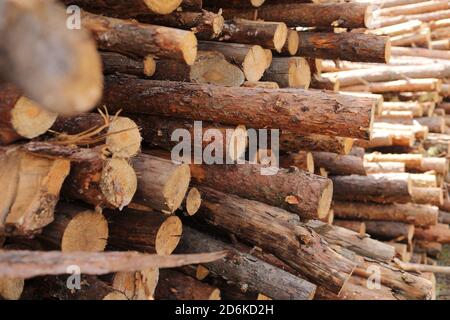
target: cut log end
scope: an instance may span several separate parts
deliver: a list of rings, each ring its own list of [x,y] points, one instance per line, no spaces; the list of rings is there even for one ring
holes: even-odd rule
[[[248,81],[256,81],[260,80],[262,76],[268,65],[267,60],[267,56],[265,51],[260,45],[254,45],[249,51],[244,60],[242,65],[245,76]]]
[[[221,293],[220,289],[216,288],[215,288],[211,293],[209,297],[209,300],[221,300]]]
[[[389,63],[389,62],[391,58],[391,41],[389,38],[386,42],[385,49],[385,62],[388,63]]]
[[[364,16],[364,23],[367,29],[375,29],[380,27],[380,23],[378,20],[378,16],[377,9],[375,5],[371,5],[367,6]]]
[[[182,1],[183,0],[144,0],[145,3],[148,7],[150,11],[156,14],[163,15],[169,14],[175,10],[181,5]]]
[[[64,232],[61,243],[61,252],[77,252],[81,251],[92,252],[100,252],[104,250],[106,246],[108,237],[108,223],[103,214],[90,210],[86,210],[76,215],[68,224]]]
[[[156,63],[154,58],[152,55],[147,55],[144,59],[143,61],[144,65],[144,75],[148,76],[146,77],[151,77],[155,74],[156,70]]]
[[[102,175],[100,185],[103,194],[108,202],[113,206],[121,209],[130,203],[137,189],[137,179],[136,174],[132,167],[125,160],[117,158],[107,160],[102,171]]]
[[[234,161],[235,161],[241,157],[245,152],[247,148],[247,144],[248,133],[245,125],[240,125],[235,128],[230,138],[230,144],[228,150],[228,154],[230,158]]]
[[[283,47],[285,44],[287,40],[288,34],[288,29],[285,23],[279,23],[274,34],[274,38],[273,43],[274,41],[274,47],[277,52],[281,52]]]
[[[345,155],[349,154],[354,144],[354,142],[355,140],[351,138],[347,138],[341,137],[337,139],[339,139],[342,145],[342,153]]]
[[[142,138],[138,127],[136,123],[132,120],[128,118],[124,117],[119,117],[110,123],[108,132],[108,136],[106,139],[106,144],[114,156],[120,158],[129,158],[135,156],[139,152]]]
[[[251,5],[255,7],[259,7],[266,1],[264,0],[250,0],[250,3],[253,4]]]
[[[330,179],[328,184],[324,189],[321,195],[319,202],[317,214],[319,219],[323,219],[327,217],[330,211],[333,194],[333,184]]]
[[[163,193],[166,204],[172,213],[173,212],[178,209],[181,205],[186,194],[188,190],[190,181],[190,167],[187,165],[181,165],[176,168],[164,187]]]
[[[126,296],[122,293],[118,291],[114,291],[109,293],[101,300],[128,300]]]
[[[288,32],[287,44],[287,48],[290,55],[296,55],[298,51],[300,42],[298,32],[295,30],[290,30],[289,34]]]
[[[0,278],[0,299],[11,300],[19,300],[22,294],[24,287],[24,279],[16,278]]]
[[[46,132],[53,124],[57,118],[57,114],[42,109],[33,102],[25,97],[21,97],[17,102],[11,112],[11,123],[16,132],[22,137],[30,139],[34,138]]]
[[[158,282],[159,276],[159,268],[150,268],[141,271],[135,272],[118,272],[114,274],[112,281],[112,287],[117,290],[125,294],[126,298],[130,300],[145,300],[152,299]]]
[[[197,39],[194,33],[193,32],[189,32],[185,37],[182,43],[181,51],[183,52],[183,57],[187,65],[193,65],[196,59],[197,55]]]
[[[201,194],[197,188],[191,188],[186,198],[186,209],[187,213],[191,216],[195,215],[198,211],[201,205],[202,200],[201,198]]]
[[[222,32],[224,28],[225,21],[223,17],[223,16],[218,14],[218,15],[215,16],[212,22],[213,31],[214,35],[220,35]]]
[[[310,85],[311,81],[311,72],[308,61],[304,58],[293,59],[289,67],[289,82],[291,87],[295,88],[299,88],[308,89]]]
[[[180,219],[175,216],[171,216],[166,219],[162,224],[158,231],[156,238],[155,245],[156,253],[160,255],[170,255],[174,251],[178,244],[180,240],[182,232],[182,223]]]

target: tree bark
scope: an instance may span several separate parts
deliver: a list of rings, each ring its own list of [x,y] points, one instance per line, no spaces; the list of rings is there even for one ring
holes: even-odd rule
[[[116,212],[107,212],[110,233],[109,234],[108,245],[113,248],[124,250],[134,250],[149,253],[156,253],[160,255],[169,255],[174,251],[180,239],[182,232],[182,221],[176,216],[168,216],[155,212],[140,212],[128,210],[124,213]]]
[[[364,165],[367,174],[372,174],[391,173],[401,173],[405,172],[405,164],[400,162],[365,162]]]
[[[349,155],[339,155],[334,153],[326,152],[313,152],[314,163],[319,167],[323,167],[328,171],[330,175],[350,175],[354,174],[361,175],[367,175],[364,167],[364,160],[360,157]]]
[[[390,41],[388,37],[367,34],[353,33],[348,32],[340,33],[306,32],[299,32],[299,46],[297,54],[302,56],[327,59],[337,59],[362,62],[374,62],[385,63],[389,62],[390,56]]]
[[[433,116],[431,117],[426,117],[416,118],[415,120],[419,122],[421,125],[426,126],[428,127],[430,132],[437,133],[444,133],[446,128],[446,125],[444,117]]]
[[[365,160],[369,162],[401,162],[405,164],[406,171],[412,171],[416,170],[419,171],[422,166],[422,162],[423,156],[420,154],[390,154],[373,153],[365,155]]]
[[[416,228],[414,235],[417,240],[421,240],[433,242],[437,242],[445,244],[450,243],[450,230],[448,225],[439,223],[435,225],[428,228]]]
[[[280,132],[280,150],[284,151],[297,152],[298,150],[317,151],[331,152],[343,155],[345,155],[349,153],[353,145],[353,139],[340,137],[316,134],[310,135],[301,135],[295,134],[291,132],[285,131]]]
[[[193,253],[201,251],[221,251],[225,250],[229,252],[227,257],[212,263],[205,264],[210,276],[220,277],[238,287],[252,292],[261,293],[273,299],[280,300],[311,300],[315,292],[316,286],[307,281],[268,263],[263,261],[249,253],[243,252],[231,245],[223,242],[208,235],[197,231],[189,227],[185,227],[181,241],[177,252],[183,253],[188,252]]]
[[[354,264],[331,249],[321,241],[319,235],[304,226],[292,215],[281,209],[253,201],[239,198],[235,196],[227,195],[210,189],[202,188],[201,190],[205,197],[204,205],[196,217],[225,231],[235,233],[237,237],[262,248],[274,254],[299,272],[313,283],[322,285],[334,293],[339,293],[352,272]],[[290,219],[295,222],[289,224]]]
[[[138,77],[145,78],[152,77],[156,70],[156,64],[155,60],[152,55],[148,55],[143,59],[134,59],[118,53],[112,52],[108,52],[104,51],[100,53],[102,58],[103,64],[103,72],[106,74],[122,74],[133,75]]]
[[[411,244],[412,239],[414,235],[414,225],[400,222],[384,221],[365,221],[366,225],[366,232],[372,236],[384,240],[394,240],[392,239],[404,240]]]
[[[103,80],[100,57],[95,48],[95,44],[84,30],[71,30],[65,26],[70,24],[70,18],[62,6],[53,1],[31,0],[26,5],[18,1],[6,1],[0,9],[0,14],[3,18],[0,24],[0,72],[5,80],[13,83],[28,97],[48,111],[64,114],[74,114],[89,111],[100,100]]]
[[[199,165],[191,164],[191,170],[192,176],[197,184],[240,196],[250,199],[263,202],[273,206],[279,207],[295,213],[304,218],[324,218],[328,213],[330,208],[333,191],[331,180],[302,171],[296,168],[286,169],[279,169],[277,173],[272,175],[262,175],[263,166],[259,165],[245,164],[213,166],[209,165]]]
[[[124,20],[97,15],[86,12],[82,12],[82,23],[85,28],[91,31],[97,42],[97,46],[102,49],[119,53],[143,58],[151,54],[158,57],[183,61],[190,66],[195,62],[197,51],[197,41],[193,32],[160,26],[145,24],[141,24],[131,20]]]
[[[374,108],[373,99],[315,91],[306,91],[298,89],[273,90],[263,89],[227,87],[171,82],[164,82],[126,78],[108,77],[106,82],[103,102],[111,109],[121,109],[130,113],[141,113],[167,116],[176,115],[181,117],[199,120],[215,121],[225,124],[241,125],[244,121],[249,127],[260,128],[282,128],[297,133],[316,133],[366,139],[370,138],[370,131]],[[215,108],[213,113],[211,107],[221,105],[220,109]]]
[[[387,205],[371,203],[366,203],[346,202],[336,201],[333,205],[334,213],[336,217],[344,219],[355,219],[379,221],[390,221],[401,222],[418,226],[428,226],[435,225],[437,222],[439,209],[435,206],[414,204],[387,204]]]

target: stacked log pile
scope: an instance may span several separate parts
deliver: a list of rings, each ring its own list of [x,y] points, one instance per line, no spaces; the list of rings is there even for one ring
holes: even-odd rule
[[[135,0],[131,1],[63,0],[82,27],[66,33],[63,4],[33,0],[28,7],[7,0],[0,13],[12,19],[7,26],[0,26],[0,70],[8,70],[7,83],[0,84],[0,177],[1,181],[0,242],[0,297],[4,299],[200,300],[217,299],[383,299],[387,300],[432,299],[436,296],[432,262],[441,244],[450,241],[450,202],[447,189],[449,133],[447,138],[446,78],[450,78],[450,64],[444,42],[448,2],[434,0],[416,4],[374,6],[358,2],[239,1]],[[11,37],[28,28],[28,20],[15,18],[29,15],[41,39],[25,39],[42,57],[30,60]],[[46,33],[63,48],[50,53],[62,63],[53,65],[36,41],[47,44]],[[46,19],[52,9],[61,11],[57,19]],[[69,279],[81,286],[68,288]],[[181,139],[190,147],[181,150]]]

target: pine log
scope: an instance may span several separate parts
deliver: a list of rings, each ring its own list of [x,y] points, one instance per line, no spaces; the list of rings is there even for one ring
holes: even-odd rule
[[[441,10],[430,12],[414,14],[405,15],[401,15],[393,17],[379,17],[373,22],[382,27],[393,25],[412,20],[419,20],[422,22],[426,22],[450,18],[450,10],[448,10],[448,4],[446,4],[447,8],[446,10]]]
[[[117,109],[121,108],[125,111],[131,113],[157,114],[166,116],[175,115],[185,118],[194,118],[198,120],[216,121],[221,123],[240,125],[243,121],[249,126],[256,128],[282,128],[297,133],[316,133],[366,139],[370,137],[371,122],[374,110],[373,99],[315,91],[306,91],[299,89],[274,90],[266,89],[227,87],[171,82],[165,82],[128,78],[108,77],[106,82],[103,102],[111,109]],[[210,112],[214,106],[214,112]],[[215,108],[220,105],[221,109]]]
[[[39,235],[39,239],[42,240],[53,248],[66,252],[75,252],[79,251],[92,252],[100,252],[105,249],[108,238],[108,223],[102,213],[97,211],[91,210],[71,204],[65,203],[60,203],[55,210],[55,219],[51,224],[44,228],[43,232]]]
[[[400,222],[384,221],[365,221],[366,225],[366,232],[372,236],[385,240],[391,240],[396,239],[401,240],[405,240],[409,243],[411,242],[414,235],[414,231],[415,229],[414,225]]]
[[[224,20],[221,14],[203,10],[195,12],[191,11],[177,11],[170,14],[162,15],[153,15],[139,16],[138,19],[141,22],[146,23],[193,31],[198,39],[207,40],[218,38],[222,34],[224,26]]]
[[[420,204],[429,204],[437,206],[439,206],[443,204],[443,192],[442,188],[430,187],[413,187],[411,190],[411,194],[412,202]]]
[[[109,227],[109,232],[108,245],[112,248],[123,250],[134,250],[149,253],[156,253],[160,255],[168,255],[172,253],[178,244],[182,233],[182,224],[180,219],[176,216],[168,216],[155,212],[141,212],[128,210],[123,213],[117,212],[107,212]]]
[[[280,132],[280,150],[284,151],[288,151],[295,152],[299,150],[318,151],[332,152],[338,154],[345,155],[349,153],[353,145],[353,139],[331,136],[317,134],[309,135],[299,135],[285,131]]]
[[[391,124],[389,123],[375,122],[373,126],[374,130],[378,130],[387,131],[394,135],[394,139],[402,139],[404,136],[408,142],[408,136],[412,136],[412,140],[417,139],[423,139],[427,136],[429,131],[428,127],[420,125],[418,122],[413,121],[413,125]],[[398,145],[411,146],[406,143],[401,144],[399,141]]]
[[[190,66],[178,61],[172,60],[158,60],[156,64],[156,70],[151,78],[157,80],[166,80],[190,82],[209,84],[213,84],[229,86],[239,86],[244,82],[245,78],[244,74],[240,69],[240,68],[228,62],[221,53],[212,51],[199,51],[195,63]]]
[[[234,233],[239,238],[274,254],[300,273],[313,283],[322,285],[334,293],[339,293],[352,272],[354,264],[331,249],[321,241],[319,236],[313,231],[301,224],[295,216],[281,209],[256,202],[221,193],[210,189],[202,188],[201,190],[205,197],[204,205],[200,211],[195,217],[209,223],[222,230]],[[289,223],[290,219],[295,222]]]
[[[441,253],[442,249],[442,244],[438,242],[434,242],[418,240],[415,240],[414,245],[414,251],[418,253],[424,253],[428,256],[435,257],[435,258]]]
[[[63,188],[65,194],[75,199],[81,200],[92,205],[113,208],[117,208],[121,209],[130,203],[136,191],[137,185],[137,177],[135,172],[125,159],[115,158],[104,160],[100,157],[72,164],[71,172],[66,181]]]
[[[82,23],[84,27],[91,31],[97,42],[97,46],[101,49],[112,51],[119,53],[143,58],[151,54],[158,57],[183,61],[190,66],[195,62],[197,50],[197,41],[193,32],[160,26],[145,24],[141,24],[131,20],[124,20],[97,15],[86,12],[82,12]]]
[[[336,176],[331,178],[334,186],[334,193],[333,195],[336,200],[371,202],[382,203],[406,203],[411,201],[411,179],[401,177],[377,176],[378,175],[362,176],[352,175],[350,176]]]
[[[33,102],[20,94],[20,91],[13,86],[8,84],[0,84],[0,143],[5,145],[24,138],[31,139],[36,137],[46,132],[51,127],[57,116],[56,114],[48,111],[37,105]]]
[[[353,174],[362,175],[366,175],[363,159],[359,157],[350,155],[339,155],[334,153],[326,152],[314,152],[312,153],[315,165],[325,168],[331,175],[349,175]]]
[[[337,59],[362,62],[374,62],[387,63],[390,59],[390,42],[389,37],[384,37],[375,35],[354,33],[332,33],[310,32],[299,32],[299,46],[297,55],[316,58],[331,59]]]
[[[103,66],[103,72],[106,74],[124,74],[133,75],[139,77],[143,77],[147,78],[153,76],[156,70],[156,64],[155,60],[152,55],[148,55],[143,59],[134,59],[118,53],[112,52],[108,52],[104,51],[100,53],[102,58]]]
[[[405,164],[400,162],[365,162],[364,165],[365,170],[367,174],[392,173],[401,173],[405,172]]]
[[[0,179],[5,191],[1,192],[0,223],[0,234],[13,235],[30,236],[40,232],[42,228],[52,222],[55,205],[58,201],[61,187],[70,170],[70,161],[61,159],[50,159],[36,156],[13,149],[1,153],[0,158],[2,164],[0,172]]]
[[[427,228],[416,228],[414,235],[414,236],[417,240],[421,240],[433,242],[437,242],[445,244],[450,243],[450,232],[449,225],[445,224],[440,224],[440,223],[433,226],[431,226]]]
[[[262,79],[264,81],[276,82],[282,88],[297,88],[308,89],[311,81],[311,71],[308,63],[306,59],[298,57],[288,57],[284,58],[273,58],[272,62],[269,68],[266,70]]]
[[[160,148],[170,151],[181,142],[177,140],[172,142],[172,136],[181,130],[187,130],[192,140],[190,145],[196,148],[200,147],[204,150],[213,143],[217,150],[223,150],[230,159],[234,161],[241,157],[245,153],[247,145],[247,131],[244,125],[235,127],[202,122],[201,124],[185,120],[173,118],[144,115],[130,115],[137,123],[141,130],[144,142],[151,146]],[[221,139],[219,140],[219,132]]]
[[[67,267],[75,265],[79,266],[83,273],[89,275],[99,275],[123,271],[125,272],[143,270],[149,268],[169,268],[180,267],[186,265],[212,262],[226,256],[227,252],[219,252],[196,254],[187,254],[166,256],[136,253],[138,252],[81,252],[63,253],[59,251],[46,252],[42,251],[10,250],[4,250],[0,252],[0,277],[17,278],[29,278],[46,275],[60,275],[67,274]]]
[[[367,30],[368,33],[378,35],[395,36],[400,34],[409,33],[413,32],[421,28],[422,24],[423,23],[419,20],[413,20],[402,23],[401,23],[394,25],[371,30]]]
[[[108,283],[109,283],[111,287],[121,292],[125,295],[128,300],[150,300],[154,299],[154,294],[159,278],[159,268],[150,268],[144,270],[133,272],[118,272],[114,274],[110,278]]]
[[[423,109],[422,105],[418,102],[410,101],[412,102],[384,102],[382,106],[382,110],[385,111],[410,111],[413,113],[414,117],[422,117],[423,115]]]
[[[142,140],[138,125],[130,119],[125,117],[110,116],[106,116],[95,113],[87,113],[74,116],[59,116],[51,128],[57,136],[57,140],[62,140],[73,139],[79,145],[84,143],[90,146],[104,144],[115,157],[128,158],[135,156],[140,150]],[[85,141],[80,136],[84,134],[88,135]],[[99,143],[94,143],[95,139],[99,139]]]
[[[429,28],[425,27],[413,33],[404,34],[396,36],[390,38],[392,46],[421,47],[431,49],[431,34]]]
[[[396,257],[400,258],[400,260],[407,262],[408,262],[410,258],[410,254],[408,251],[408,245],[403,243],[391,242],[385,242],[389,245],[390,245],[395,248],[396,256]]]
[[[196,279],[174,270],[161,270],[158,284],[155,291],[155,298],[159,300],[220,300],[220,290],[206,283],[201,282]]]
[[[322,77],[328,78],[332,81],[338,79],[341,87],[344,87],[369,82],[391,81],[404,79],[405,77],[418,79],[429,78],[445,78],[450,76],[450,65],[440,64],[434,64],[432,65],[406,66],[381,66],[369,69],[351,70],[333,73],[322,74]]]
[[[283,23],[277,22],[255,21],[243,19],[233,19],[225,22],[223,30],[218,40],[222,41],[247,44],[259,45],[264,48],[271,49],[281,52],[281,51],[287,40],[288,31],[287,26]]]
[[[27,282],[23,298],[25,300],[33,300],[37,299],[52,300],[127,300],[127,297],[121,292],[113,288],[103,281],[100,280],[93,276],[87,276],[83,275],[80,282],[81,286],[81,289],[70,289],[68,286],[69,280],[67,276],[48,277],[39,277],[31,279]]]
[[[430,132],[439,133],[444,133],[446,128],[445,120],[444,117],[432,116],[434,117],[423,117],[415,119],[417,121],[422,125],[428,127]]]
[[[275,174],[267,175],[262,174],[264,166],[251,164],[226,165],[201,165],[191,164],[191,171],[193,179],[197,184],[240,196],[244,198],[260,201],[264,203],[285,209],[305,218],[322,218],[327,216],[330,208],[333,191],[333,186],[330,180],[307,172],[302,171],[294,167],[290,169],[279,169]]]
[[[12,82],[29,98],[48,111],[64,114],[74,114],[87,111],[94,107],[101,97],[102,81],[101,62],[94,43],[85,30],[75,30],[70,28],[72,18],[64,7],[54,1],[31,0],[25,4],[19,1],[6,1],[0,10],[0,16],[4,17],[0,29],[0,72],[4,80]]]
[[[311,152],[301,151],[295,153],[291,153],[284,155],[280,157],[280,166],[283,168],[288,168],[293,166],[310,173],[314,173],[315,169],[315,165],[313,156]]]
[[[180,207],[188,189],[191,176],[189,166],[185,164],[176,164],[169,160],[146,154],[140,154],[132,160],[132,164],[138,176],[137,187],[137,191],[134,200],[138,203],[150,206],[151,208],[165,212],[172,213]]]
[[[369,162],[400,162],[404,163],[407,171],[414,170],[419,170],[422,166],[422,162],[423,156],[420,154],[383,154],[375,152],[376,153],[366,154],[364,159]]]
[[[249,253],[241,251],[233,246],[189,227],[185,227],[181,241],[176,251],[182,253],[186,252],[193,253],[201,251],[221,251],[225,250],[229,252],[226,258],[204,265],[209,272],[210,276],[221,277],[227,281],[232,283],[243,291],[257,292],[276,300],[311,300],[315,292],[316,286],[294,275],[268,263],[252,255],[252,249]]]
[[[383,111],[381,115],[380,116],[376,116],[375,121],[377,122],[398,123],[398,124],[413,125],[413,113],[410,111]]]
[[[450,224],[450,213],[445,211],[440,210],[438,219],[439,223],[446,224]]]
[[[450,54],[448,51],[442,50],[433,50],[422,48],[416,48],[396,47],[392,47],[391,52],[393,56],[404,56],[421,57],[450,60]]]
[[[224,55],[227,60],[241,67],[247,80],[250,81],[259,81],[263,75],[268,63],[266,54],[263,48],[258,45],[251,45],[234,43],[230,43],[207,41],[200,41],[198,45],[199,50],[208,51],[215,51]]]
[[[338,3],[320,4],[298,3],[292,3],[290,4],[272,4],[261,6],[257,11],[257,18],[268,21],[278,21],[283,22],[290,26],[319,27],[330,27],[355,28],[366,27],[369,29],[375,27],[372,7],[366,4],[352,3]],[[255,13],[253,9],[224,8],[224,15],[225,19],[230,19],[237,17],[247,19],[254,19]]]
[[[448,5],[447,1],[437,0],[427,1],[418,3],[410,4],[387,8],[383,8],[378,12],[380,16],[391,16],[408,15],[428,12],[440,10],[449,9],[449,5]]]
[[[122,1],[118,0],[64,0],[66,5],[76,5],[92,12],[111,16],[126,17],[132,17],[145,14],[161,15],[165,15],[169,14],[178,8],[182,2],[182,0],[133,0],[126,3]]]
[[[377,221],[393,221],[413,224],[416,226],[428,226],[435,225],[437,222],[439,209],[435,206],[414,204],[409,203],[405,204],[389,204],[387,205],[371,203],[367,203],[345,202],[337,201],[333,203],[333,210],[336,217],[344,219],[372,220]]]
[[[334,225],[347,229],[351,230],[363,236],[366,234],[366,227],[364,222],[352,220],[340,220],[334,219],[333,224]]]
[[[341,86],[341,90],[348,91],[366,91],[374,93],[396,92],[400,92],[407,91],[405,92],[420,91],[428,91],[439,90],[441,84],[441,80],[437,79],[409,79],[407,80],[398,80],[382,82],[369,82],[365,84],[361,85]]]

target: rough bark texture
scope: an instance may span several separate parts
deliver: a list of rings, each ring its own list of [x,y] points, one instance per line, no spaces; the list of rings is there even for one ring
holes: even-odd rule
[[[124,74],[133,75],[139,77],[151,77],[155,73],[156,67],[156,63],[153,57],[150,55],[145,58],[134,59],[118,53],[113,52],[109,52],[103,51],[101,55],[103,63],[103,70],[105,74]]]
[[[286,131],[283,130],[280,134],[280,150],[287,151],[295,152],[299,150],[317,151],[332,152],[338,154],[345,155],[349,153],[353,145],[353,139],[340,137],[316,134],[310,135],[301,135]]]
[[[384,221],[366,221],[366,232],[371,235],[377,238],[385,240],[392,240],[394,239],[408,241],[406,242],[410,243],[414,234],[414,225],[400,222]]]
[[[235,196],[227,195],[210,189],[202,188],[201,190],[205,196],[204,204],[199,213],[195,216],[225,231],[234,233],[238,238],[258,246],[274,254],[315,284],[320,284],[338,294],[352,272],[354,264],[331,249],[320,241],[319,235],[304,226],[296,217],[281,209],[253,201],[239,198]]]
[[[191,167],[192,176],[197,184],[209,187],[246,198],[263,202],[296,213],[300,216],[307,218],[321,218],[327,215],[330,208],[333,189],[331,181],[325,178],[302,171],[296,168],[286,169],[280,169],[274,174],[264,175],[264,167],[260,165],[245,164],[227,165],[197,165],[193,164]]]
[[[311,300],[314,295],[316,286],[292,274],[263,261],[252,255],[238,250],[235,247],[189,227],[185,227],[181,241],[177,252],[183,253],[187,252],[191,253],[195,253],[200,251],[204,252],[225,250],[229,252],[227,257],[213,263],[209,263],[204,265],[210,273],[209,276],[214,276],[223,278],[237,287],[247,290],[251,292],[261,293],[273,299],[288,300]]]
[[[374,110],[372,99],[317,91],[306,91],[299,89],[289,89],[279,90],[227,87],[171,82],[164,82],[126,78],[108,77],[106,82],[103,102],[111,109],[122,109],[127,112],[180,117],[238,125],[244,122],[250,127],[257,128],[281,128],[299,133],[316,133],[349,137],[368,139]]]
[[[438,225],[432,226],[428,228],[416,228],[414,235],[416,239],[421,240],[435,242],[444,243],[450,243],[450,230],[448,225],[439,223]]]
[[[330,175],[349,175],[353,174],[360,175],[366,175],[363,159],[359,157],[350,155],[339,155],[334,153],[328,152],[313,152],[314,164],[318,167],[323,167],[328,171]]]

